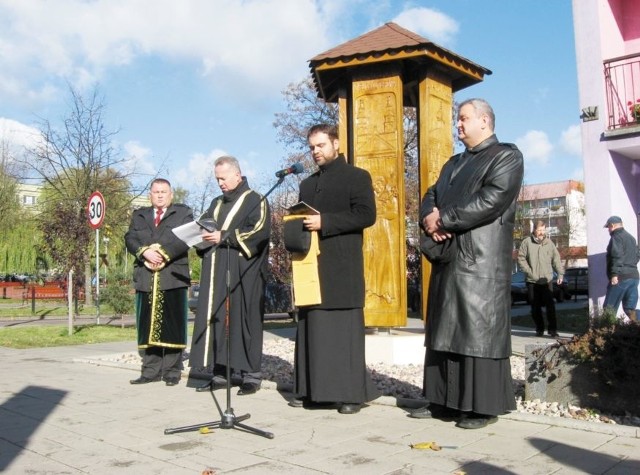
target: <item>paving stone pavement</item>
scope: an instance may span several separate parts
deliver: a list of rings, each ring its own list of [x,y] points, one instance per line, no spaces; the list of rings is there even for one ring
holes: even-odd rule
[[[253,474],[287,473],[296,474],[560,474],[640,474],[640,428],[577,421],[514,413],[501,417],[497,423],[480,430],[457,429],[452,421],[418,420],[407,417],[408,410],[389,397],[381,397],[356,415],[341,415],[334,409],[295,409],[286,404],[293,395],[267,381],[255,395],[237,397],[235,387],[227,397],[225,389],[214,392],[228,422],[227,406],[233,410],[235,421],[273,434],[273,439],[235,428],[215,428],[207,434],[197,430],[168,434],[164,430],[222,420],[210,392],[196,392],[183,382],[170,388],[161,382],[132,387],[128,380],[138,376],[138,369],[104,361],[105,356],[136,351],[131,342],[20,350],[1,348],[0,389],[0,472],[11,474],[178,474]],[[411,444],[433,440],[443,448],[439,451],[411,449]],[[522,345],[528,335],[514,331],[514,350]],[[246,413],[250,418],[240,421]]]

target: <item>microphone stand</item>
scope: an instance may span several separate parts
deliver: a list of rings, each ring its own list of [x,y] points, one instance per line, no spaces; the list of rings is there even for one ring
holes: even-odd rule
[[[231,288],[230,259],[229,230],[221,234],[221,240],[217,247],[225,243],[227,251],[226,286],[225,305],[225,317],[224,321],[226,348],[226,409],[223,411],[214,393],[214,385],[212,379],[208,384],[212,398],[216,406],[220,416],[220,420],[186,426],[165,429],[164,434],[166,435],[191,431],[197,431],[203,429],[231,429],[233,428],[272,439],[276,436],[272,433],[249,426],[242,422],[250,418],[250,414],[248,413],[241,416],[236,416],[231,405],[231,350],[230,327],[230,302]],[[258,206],[274,191],[276,187],[283,183],[285,176],[281,176],[276,183],[249,212],[248,215]],[[243,278],[239,275],[239,279]]]

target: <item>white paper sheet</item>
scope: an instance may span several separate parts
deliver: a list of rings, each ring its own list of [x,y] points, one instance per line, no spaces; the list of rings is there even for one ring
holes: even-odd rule
[[[173,233],[190,247],[203,242],[202,237],[202,232],[203,230],[199,224],[195,221],[182,225],[172,229]]]

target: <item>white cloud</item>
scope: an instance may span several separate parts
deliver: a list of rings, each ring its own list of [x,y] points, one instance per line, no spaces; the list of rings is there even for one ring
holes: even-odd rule
[[[11,119],[0,117],[0,145],[7,148],[9,154],[9,158],[16,158],[21,157],[26,148],[32,148],[37,145],[41,141],[42,137],[38,129]]]
[[[238,2],[234,0],[153,0],[62,0],[54,2],[0,0],[0,62],[2,72],[0,94],[41,95],[50,93],[49,89],[63,78],[78,87],[98,81],[108,68],[129,64],[140,56],[153,55],[174,61],[201,65],[201,73],[219,87],[223,76],[226,85],[234,85],[235,90],[249,86],[258,95],[266,89],[278,91],[286,84],[306,73],[306,60],[328,47],[326,31],[332,26],[315,0],[258,0]],[[334,14],[330,8],[326,14]]]
[[[404,11],[392,20],[404,28],[419,34],[436,43],[443,46],[451,47],[459,30],[459,26],[458,22],[440,11],[428,8],[412,8]]]
[[[5,143],[10,143],[22,146],[31,146],[37,143],[41,137],[39,130],[33,127],[26,125],[14,120],[0,117],[0,140]]]
[[[572,125],[562,132],[560,142],[560,146],[563,150],[572,155],[581,156],[582,154],[581,129],[579,125]]]
[[[524,157],[525,163],[529,164],[546,165],[553,150],[553,146],[550,141],[546,133],[538,130],[532,130],[527,132],[524,136],[517,139],[516,144],[522,152]]]
[[[214,149],[207,153],[196,153],[192,155],[185,167],[175,170],[170,173],[172,177],[171,181],[180,186],[187,188],[199,187],[205,184],[213,175],[213,163],[219,157],[228,154],[224,151],[219,149]]]
[[[221,149],[214,149],[206,153],[196,153],[191,156],[186,165],[180,168],[168,170],[168,174],[171,178],[171,182],[176,185],[189,189],[203,187],[210,179],[215,181],[214,174],[214,163],[217,158],[224,155],[229,155],[229,152]],[[251,160],[237,157],[243,175],[249,179],[250,186],[255,187],[253,180],[258,177],[259,173],[255,167],[255,163]],[[219,191],[217,185],[214,185],[215,190]]]
[[[143,176],[151,177],[157,172],[156,167],[151,159],[152,155],[151,150],[143,146],[139,143],[135,141],[131,141],[124,144],[123,148],[124,148],[126,158],[124,163],[124,167],[127,172],[132,173],[140,174]]]

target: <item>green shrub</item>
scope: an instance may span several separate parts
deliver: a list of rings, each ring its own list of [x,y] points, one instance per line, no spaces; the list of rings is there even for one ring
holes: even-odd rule
[[[610,309],[600,309],[592,318],[591,328],[584,334],[575,336],[564,345],[572,359],[580,363],[588,363],[598,375],[606,384],[615,386],[619,385],[636,387],[640,392],[640,343],[640,324],[633,322],[625,322],[618,320],[615,313]]]
[[[590,327],[593,329],[607,328],[611,328],[618,324],[619,322],[616,311],[609,307],[605,308],[601,308],[592,313],[590,321]]]
[[[640,324],[636,322],[624,322],[618,319],[615,312],[610,309],[599,309],[591,315],[589,328],[585,333],[575,335],[569,339],[561,339],[534,352],[539,373],[553,377],[560,360],[568,360],[576,364],[585,364],[605,384],[620,388],[631,389],[634,395],[640,393]]]
[[[107,304],[113,309],[115,316],[120,316],[132,313],[134,310],[134,296],[131,291],[131,287],[130,280],[122,273],[112,273],[107,278],[107,283],[105,287],[101,289],[100,298],[102,302]]]

